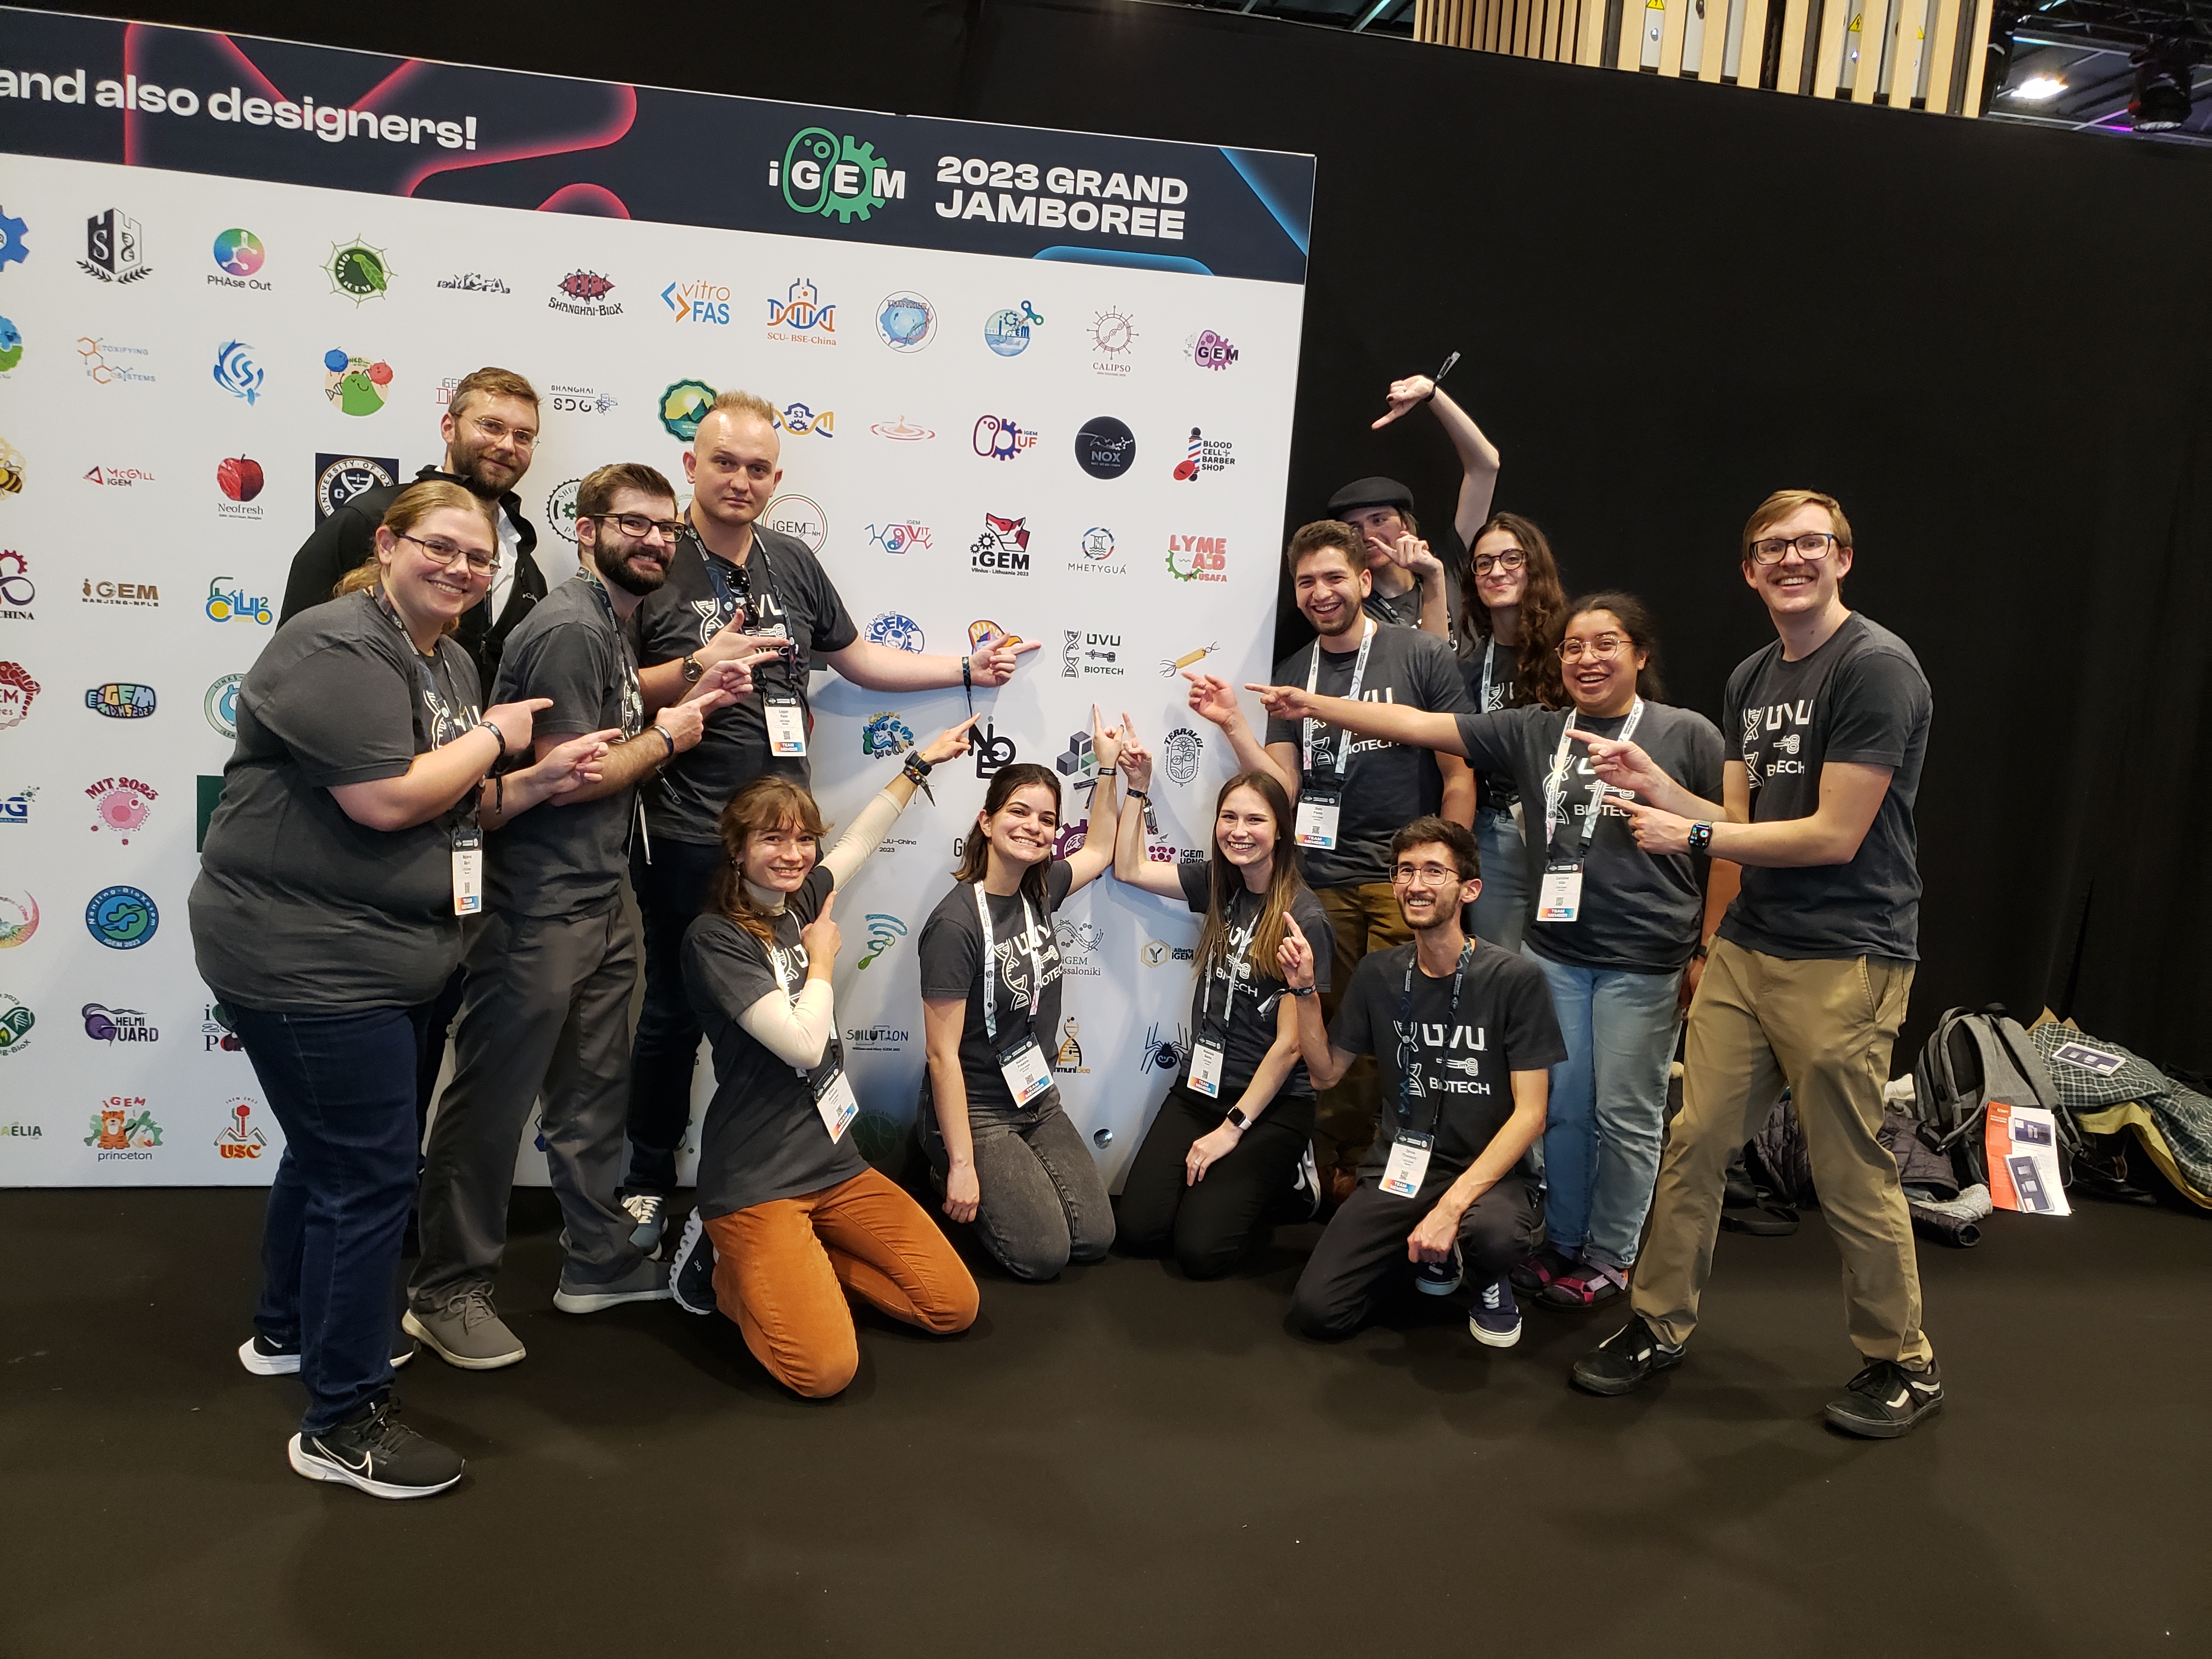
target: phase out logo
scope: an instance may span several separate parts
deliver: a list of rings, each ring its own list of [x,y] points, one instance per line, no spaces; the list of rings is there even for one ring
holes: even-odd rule
[[[211,285],[260,292],[271,291],[274,283],[258,278],[267,256],[264,244],[252,231],[240,227],[222,231],[213,241],[212,256],[216,270],[207,274],[206,280]]]

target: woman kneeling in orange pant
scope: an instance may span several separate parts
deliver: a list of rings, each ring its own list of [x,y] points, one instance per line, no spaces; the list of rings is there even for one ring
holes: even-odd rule
[[[920,750],[825,856],[818,852],[825,828],[813,799],[799,785],[774,776],[757,779],[733,797],[719,825],[726,861],[717,875],[708,906],[685,934],[685,987],[710,1042],[717,1087],[704,1121],[696,1204],[672,1272],[677,1304],[695,1315],[720,1310],[738,1324],[749,1348],[776,1379],[804,1396],[832,1396],[852,1382],[859,1359],[848,1291],[896,1318],[942,1335],[968,1328],[979,1310],[976,1285],[934,1222],[902,1189],[865,1162],[848,1131],[858,1108],[836,1035],[831,975],[840,941],[830,899],[880,842],[931,767],[969,751],[966,722]]]

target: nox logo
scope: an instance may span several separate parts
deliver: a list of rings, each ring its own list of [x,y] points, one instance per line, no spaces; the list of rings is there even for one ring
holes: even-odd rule
[[[1009,519],[986,514],[984,529],[971,546],[971,568],[976,571],[1026,576],[1030,568],[1030,556],[1027,550],[1030,537],[1025,519]]]

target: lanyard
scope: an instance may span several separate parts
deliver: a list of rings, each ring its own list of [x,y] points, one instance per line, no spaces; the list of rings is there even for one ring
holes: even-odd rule
[[[974,884],[982,933],[983,949],[981,996],[988,1042],[995,1044],[997,1028],[996,1000],[999,982],[993,921],[983,881],[978,880]],[[1029,896],[1025,891],[1022,895],[1027,948],[1032,971],[1029,1006],[1033,1016],[1039,1005],[1042,975],[1041,955],[1037,946],[1038,924]]]
[[[742,599],[750,602],[753,590],[750,566],[757,561],[760,568],[760,583],[778,619],[787,615],[778,595],[771,559],[763,541],[756,534],[746,566],[739,566],[725,560],[698,542],[700,553],[717,598],[716,631],[730,623]],[[793,695],[805,683],[795,640],[788,660]],[[754,676],[756,685],[765,691],[769,663],[757,665]],[[747,627],[755,632],[761,619],[750,614],[752,608],[748,603]],[[687,524],[687,532],[697,541],[696,531]]]
[[[596,573],[580,564],[578,575],[590,587],[609,623],[615,642],[622,682],[619,722],[624,740],[638,736],[643,725],[643,703],[638,667],[621,623],[615,612],[611,598]]]
[[[1407,1049],[1412,1046],[1406,1034],[1412,1029],[1412,1003],[1413,980],[1419,960],[1418,945],[1409,948],[1398,1019],[1399,1040],[1397,1060],[1401,1073],[1397,1111],[1401,1126],[1410,1119],[1409,1103],[1414,1066],[1408,1062]],[[1456,1018],[1466,968],[1474,953],[1476,943],[1471,939],[1464,944],[1455,969],[1444,1041],[1448,1048],[1457,1024]],[[1436,1087],[1424,1091],[1433,1102],[1425,1133],[1432,1137],[1441,1114],[1443,1092],[1440,1078]]]
[[[1496,702],[1492,698],[1492,674],[1496,643],[1494,634],[1488,637],[1484,653],[1480,702],[1480,712],[1491,712],[1503,705],[1504,696],[1502,690]]]
[[[1233,1022],[1234,1002],[1238,982],[1236,963],[1230,962],[1225,951],[1205,965],[1198,1033],[1203,1036],[1209,1026],[1211,989],[1218,971],[1228,977],[1229,984],[1220,1028],[1225,1035]],[[1237,962],[1249,963],[1250,938],[1249,933]],[[1252,933],[1258,932],[1259,914],[1255,913]]]
[[[1367,617],[1348,691],[1345,694],[1347,699],[1357,702],[1359,698],[1372,642],[1378,630],[1374,619]],[[1309,777],[1314,775],[1314,731],[1319,722],[1309,716],[1303,722],[1302,738],[1304,774]],[[1352,746],[1352,733],[1340,731],[1334,765],[1335,775],[1340,780],[1346,774]],[[1314,645],[1306,688],[1309,696],[1316,690],[1322,650],[1318,639]]]
[[[1548,856],[1563,810],[1572,732],[1576,730],[1577,711],[1570,710],[1546,782],[1546,850]],[[1581,850],[1586,849],[1608,790],[1601,779],[1594,786],[1580,835]],[[1626,720],[1613,741],[1626,743],[1632,738],[1644,708],[1643,699],[1636,698]]]
[[[477,711],[465,708],[457,713],[441,690],[426,658],[415,645],[396,609],[380,583],[371,589],[374,605],[401,635],[407,653],[421,682],[427,703],[436,721],[432,732],[432,748],[444,746],[436,741],[436,725],[449,728],[448,744],[482,723]],[[457,823],[474,823],[477,820],[476,790],[471,789],[458,809]]]

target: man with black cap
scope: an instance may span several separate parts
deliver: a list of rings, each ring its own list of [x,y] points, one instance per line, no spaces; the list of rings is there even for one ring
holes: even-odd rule
[[[1386,413],[1371,423],[1374,430],[1392,423],[1415,407],[1427,404],[1444,428],[1462,465],[1462,481],[1452,522],[1441,532],[1441,557],[1420,537],[1412,491],[1401,483],[1382,476],[1358,479],[1338,490],[1328,502],[1330,519],[1349,523],[1365,538],[1364,561],[1373,583],[1364,609],[1381,624],[1417,627],[1449,640],[1452,587],[1467,562],[1466,549],[1489,516],[1500,465],[1499,453],[1462,408],[1427,375],[1417,375],[1392,383]]]

